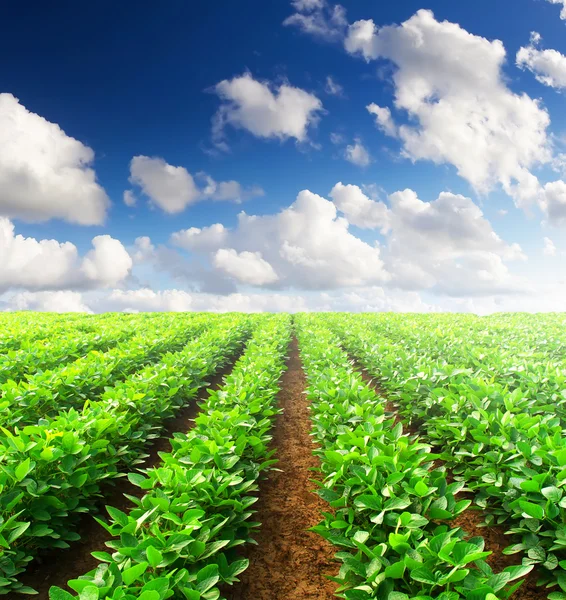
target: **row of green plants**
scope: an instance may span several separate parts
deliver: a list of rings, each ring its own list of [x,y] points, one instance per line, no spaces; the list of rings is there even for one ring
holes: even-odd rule
[[[78,539],[77,526],[79,514],[94,510],[104,484],[120,475],[122,470],[130,470],[144,458],[143,450],[148,441],[159,436],[165,420],[173,416],[178,409],[195,397],[198,391],[244,342],[249,335],[254,320],[242,316],[224,318],[216,326],[190,342],[182,351],[166,354],[158,364],[148,366],[105,391],[99,400],[85,402],[83,409],[64,410],[54,417],[42,419],[13,433],[4,428],[0,439],[0,593],[25,590],[17,578],[40,549],[61,548]]]
[[[0,385],[10,380],[17,381],[40,370],[49,369],[75,360],[92,350],[104,351],[114,346],[119,342],[127,339],[133,335],[134,331],[129,319],[124,320],[117,318],[112,320],[106,320],[98,325],[95,331],[81,331],[80,329],[66,328],[47,338],[39,339],[15,350],[8,350],[0,359]]]
[[[540,398],[542,390],[549,403],[561,405],[564,411],[565,398],[562,392],[566,386],[566,336],[565,319],[556,315],[499,315],[480,319],[471,315],[378,315],[348,316],[349,321],[353,323],[361,319],[368,332],[372,329],[380,340],[386,339],[410,352],[415,348],[425,346],[427,350],[427,360],[436,370],[465,369],[470,375],[502,381],[510,390],[520,388],[524,394]]]
[[[72,592],[55,587],[50,590],[50,600],[97,599],[128,600],[164,600],[168,598],[192,600],[218,600],[221,596],[220,587],[236,582],[238,574],[247,568],[248,561],[238,556],[238,548],[249,541],[257,524],[252,519],[260,475],[275,463],[269,445],[273,420],[278,411],[276,401],[280,377],[285,367],[285,355],[290,335],[290,318],[286,316],[264,317],[242,356],[219,390],[210,392],[192,429],[186,433],[177,433],[171,441],[172,452],[161,454],[162,464],[144,472],[130,474],[130,481],[140,488],[140,497],[130,497],[135,505],[128,514],[108,506],[109,522],[99,520],[112,536],[107,550],[92,553],[101,562],[95,570],[67,583]]]
[[[456,478],[465,483],[467,489],[475,493],[475,503],[486,512],[485,524],[503,525],[515,541],[503,552],[521,556],[524,565],[537,565],[538,583],[548,587],[550,600],[566,600],[566,442],[562,414],[563,403],[547,398],[543,385],[536,396],[531,388],[507,386],[504,381],[490,376],[490,364],[486,363],[486,373],[471,374],[467,369],[458,369],[458,365],[446,365],[440,370],[429,359],[429,347],[425,344],[408,349],[403,342],[394,343],[367,332],[363,322],[345,324],[335,319],[338,329],[342,331],[346,345],[380,381],[389,390],[390,396],[396,402],[405,421],[419,428],[426,439],[436,447]],[[430,352],[436,353],[433,337]]]
[[[58,335],[62,332],[72,329],[79,331],[94,331],[100,322],[100,316],[84,315],[76,313],[71,315],[65,315],[45,313],[24,313],[0,313],[0,350],[2,354],[10,350],[16,350],[22,347],[26,347],[40,339],[48,339]],[[104,316],[102,322],[108,317]]]
[[[163,353],[178,351],[193,337],[199,334],[208,326],[212,325],[212,318],[205,316],[173,320],[167,315],[162,318],[153,320],[140,331],[136,329],[134,335],[106,352],[93,350],[75,361],[50,370],[40,371],[18,382],[9,381],[0,386],[0,425],[11,430],[16,426],[20,427],[36,423],[42,418],[55,416],[58,412],[71,408],[80,409],[88,399],[94,400],[108,388],[145,365],[157,361]]]
[[[445,467],[435,468],[431,447],[416,436],[407,436],[402,425],[384,410],[385,403],[353,368],[346,352],[340,348],[339,339],[325,325],[321,316],[300,316],[297,328],[302,359],[308,383],[307,393],[310,400],[314,437],[318,444],[322,478],[318,493],[331,506],[321,523],[312,529],[340,548],[336,556],[343,563],[335,580],[340,585],[338,595],[348,600],[367,600],[374,598],[389,600],[493,600],[510,598],[533,566],[513,566],[494,574],[484,559],[490,554],[482,537],[467,538],[460,527],[450,527],[450,521],[469,507],[471,501],[457,498],[464,486],[462,482],[448,482]]]

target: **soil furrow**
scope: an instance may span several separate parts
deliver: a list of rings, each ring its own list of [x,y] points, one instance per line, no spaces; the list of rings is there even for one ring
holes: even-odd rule
[[[320,522],[320,511],[328,510],[328,505],[313,492],[315,486],[310,480],[319,460],[312,454],[313,444],[310,434],[311,426],[308,401],[304,393],[306,382],[299,355],[297,340],[293,337],[286,371],[282,378],[282,386],[278,398],[279,407],[283,409],[283,413],[277,417],[274,428],[273,446],[277,449],[278,470],[271,472],[268,479],[261,483],[255,518],[262,523],[260,531],[254,536],[259,545],[244,549],[243,553],[250,561],[250,566],[240,577],[240,583],[224,591],[230,600],[322,600],[334,598],[335,584],[327,579],[326,575],[335,575],[338,567],[333,558],[336,549],[327,541],[306,529]]]
[[[106,530],[97,523],[91,514],[86,514],[82,517],[78,532],[82,538],[68,549],[48,551],[31,563],[25,576],[21,579],[23,583],[37,590],[38,594],[32,597],[38,600],[48,600],[50,586],[57,586],[67,589],[66,582],[70,579],[76,578],[95,568],[100,563],[90,555],[95,551],[107,551],[105,544],[111,537]],[[209,380],[209,385],[200,392],[196,399],[191,400],[177,412],[176,416],[166,422],[161,436],[151,442],[145,451],[147,458],[133,470],[153,468],[160,461],[159,453],[171,451],[170,438],[175,432],[186,432],[190,430],[199,411],[199,404],[208,397],[208,390],[215,390],[222,386],[224,378],[229,374],[243,351],[243,348],[228,364]],[[140,489],[133,485],[124,477],[107,486],[103,491],[102,507],[109,505],[126,512],[132,507],[131,503],[124,494],[140,496]],[[13,594],[15,600],[21,600],[22,596]],[[102,510],[102,515],[106,517],[106,511]]]

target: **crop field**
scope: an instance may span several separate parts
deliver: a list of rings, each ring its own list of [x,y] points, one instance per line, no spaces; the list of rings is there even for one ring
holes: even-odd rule
[[[0,312],[0,595],[58,600],[166,600],[263,600],[344,598],[348,600],[475,600],[566,599],[566,316],[554,315],[501,314],[485,317],[450,314],[246,314],[174,313],[71,315]]]

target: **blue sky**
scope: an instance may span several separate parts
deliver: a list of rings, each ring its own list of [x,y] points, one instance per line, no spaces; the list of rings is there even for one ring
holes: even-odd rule
[[[561,187],[565,126],[562,87],[566,87],[565,26],[559,0],[478,0],[472,4],[442,0],[383,3],[361,0],[340,6],[324,0],[246,1],[216,5],[176,0],[159,3],[12,3],[0,24],[0,51],[4,59],[0,75],[4,132],[0,132],[0,218],[4,218],[4,245],[0,234],[0,301],[5,308],[108,310],[226,309],[469,310],[562,310],[561,268],[566,196]],[[265,118],[257,90],[275,97],[289,89],[296,108],[276,104]],[[304,210],[291,227],[284,216],[303,189],[326,200],[304,200]],[[367,108],[371,103],[391,112],[393,125],[388,135]],[[211,244],[202,242],[206,227],[218,223],[234,231]],[[399,100],[415,91],[415,80],[434,89],[430,97]],[[489,125],[472,139],[466,139],[466,118]],[[356,37],[358,25],[372,21],[375,28],[370,41]],[[514,193],[503,181],[527,173],[538,183],[521,181]],[[220,182],[239,182],[223,201],[216,199]],[[240,211],[265,218],[245,227],[237,225]],[[172,234],[196,228],[189,242],[172,243]],[[220,114],[229,114],[219,137],[213,133],[213,120]],[[60,148],[67,139],[77,140],[68,158],[60,158]],[[392,201],[391,194],[411,189],[417,199]],[[478,175],[470,155],[485,142]],[[450,112],[454,121],[441,132],[440,109]],[[340,201],[329,194],[339,181],[348,187]],[[498,67],[496,40],[501,40],[507,56]],[[85,187],[87,169],[93,169],[97,188]],[[132,190],[137,199],[134,207],[123,202],[124,191]],[[160,162],[139,162],[137,176],[130,169],[135,156]],[[466,202],[449,198],[434,204],[441,193],[465,196]],[[236,83],[254,83],[236,100]],[[216,192],[206,192],[207,176],[216,181]],[[431,106],[437,111],[434,124],[425,122]],[[522,48],[528,54],[518,68],[516,54]],[[306,28],[306,21],[323,24],[323,31]],[[446,33],[446,45],[438,51],[432,47]],[[93,206],[98,202],[96,216],[83,217]],[[70,164],[74,187],[66,189]],[[543,39],[529,42],[533,30]],[[487,83],[478,75],[486,65]],[[421,261],[430,250],[430,265]],[[414,49],[420,34],[424,45]]]

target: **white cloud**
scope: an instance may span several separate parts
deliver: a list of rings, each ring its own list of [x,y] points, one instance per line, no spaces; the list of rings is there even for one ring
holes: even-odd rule
[[[246,73],[230,80],[224,80],[217,84],[214,89],[223,102],[213,119],[213,140],[223,148],[224,144],[224,130],[227,125],[247,130],[256,137],[265,138],[276,138],[282,140],[293,138],[299,142],[305,142],[308,138],[308,128],[317,123],[323,103],[314,95],[285,83],[277,87],[267,82],[261,82],[254,79],[251,74]]]
[[[189,250],[211,251],[217,249],[226,245],[230,231],[221,224],[217,223],[208,227],[200,228],[194,227],[176,232],[171,235],[171,241],[173,245]]]
[[[387,241],[386,264],[393,277],[392,284],[405,289],[429,289],[437,294],[452,296],[474,296],[527,291],[528,285],[524,280],[511,274],[505,263],[509,261],[527,259],[517,244],[507,244],[496,234],[478,206],[470,198],[445,192],[432,202],[422,202],[413,190],[408,189],[389,196],[391,233]]]
[[[381,107],[374,103],[372,103],[366,107],[369,113],[375,115],[376,121],[376,125],[387,135],[393,137],[397,137],[397,128],[392,118],[390,109],[387,107]]]
[[[103,188],[97,183],[95,173],[91,166],[94,159],[94,152],[79,141],[67,135],[59,126],[28,110],[11,94],[3,92],[0,96],[0,215],[38,223],[52,219],[61,219],[82,225],[103,224],[110,202]]]
[[[557,4],[562,6],[561,10],[560,17],[562,20],[566,20],[566,0],[546,0],[549,2],[553,4]]]
[[[329,95],[339,96],[343,96],[344,92],[343,86],[336,82],[330,74],[326,79],[325,92]]]
[[[557,249],[554,243],[550,238],[546,237],[544,237],[544,241],[543,254],[547,256],[555,256],[557,251]]]
[[[125,190],[123,194],[123,200],[126,205],[130,207],[131,207],[135,206],[137,202],[137,198],[132,190]]]
[[[345,43],[346,50],[353,54],[361,54],[367,61],[382,58],[391,60],[397,67],[393,75],[396,108],[407,112],[410,118],[417,121],[417,125],[402,125],[397,130],[405,155],[413,160],[428,159],[438,164],[449,163],[480,193],[487,193],[498,183],[522,206],[537,200],[541,186],[529,170],[551,160],[551,150],[546,131],[550,121],[547,111],[528,95],[513,93],[506,85],[501,71],[506,51],[499,40],[491,41],[468,32],[455,23],[436,21],[431,11],[420,10],[403,24],[377,28],[372,20],[358,21],[350,26]],[[382,114],[377,124],[389,126],[387,115]]]
[[[273,283],[279,279],[279,278],[272,266],[264,260],[260,252],[252,252],[244,251],[239,253],[233,249],[223,249],[218,250],[214,255],[213,262],[214,266],[236,280],[242,283],[258,286]]]
[[[109,287],[114,286],[127,277],[131,270],[133,262],[131,257],[120,241],[115,239],[108,235],[101,235],[93,238],[92,243],[94,248],[86,254],[82,262],[81,270],[89,281],[95,282],[97,286]]]
[[[82,294],[78,292],[68,291],[26,292],[15,293],[9,300],[9,306],[11,310],[29,310],[43,312],[60,312],[58,313],[71,312],[90,313],[94,312],[83,302]]]
[[[535,32],[531,35],[531,44],[525,47],[521,47],[517,53],[516,58],[517,66],[523,69],[527,69],[533,73],[538,81],[547,86],[561,89],[566,87],[566,56],[553,49],[541,50],[537,46],[541,39],[539,34]]]
[[[285,19],[283,25],[296,27],[304,33],[312,35],[328,42],[337,41],[343,39],[347,28],[346,12],[343,6],[339,5],[329,6],[326,0],[310,0],[300,1],[292,3],[297,12]]]
[[[541,204],[542,208],[551,224],[556,225],[566,225],[566,182],[560,180],[548,183],[544,186]]]
[[[345,185],[340,182],[333,187],[329,194],[337,208],[344,214],[349,223],[364,229],[380,229],[384,234],[388,231],[390,224],[389,210],[384,203],[372,200],[366,196],[358,186],[352,185]]]
[[[341,287],[365,285],[386,281],[389,276],[384,270],[379,249],[368,245],[348,231],[348,221],[337,217],[337,209],[333,203],[305,189],[301,192],[293,204],[276,215],[253,216],[240,212],[237,228],[229,229],[219,224],[203,229],[192,228],[172,234],[171,243],[189,250],[213,253],[222,248],[231,248],[238,252],[259,252],[264,260],[271,265],[279,279],[268,287],[306,289],[333,289]]]
[[[246,294],[236,293],[225,295],[220,295],[201,293],[191,293],[181,290],[173,289],[161,291],[155,291],[147,288],[136,290],[115,290],[109,296],[97,302],[98,310],[126,311],[130,312],[147,311],[160,311],[183,312],[187,311],[238,312],[295,312],[308,310],[306,301],[302,296],[296,295],[272,294]]]
[[[135,263],[138,263],[149,260],[154,257],[155,251],[155,247],[152,243],[150,237],[146,236],[141,236],[135,239],[134,244],[131,255]]]
[[[81,260],[75,245],[68,242],[63,243],[53,240],[38,240],[16,235],[14,226],[7,218],[0,218],[0,255],[3,259],[0,263],[0,292],[13,288],[22,288],[30,290],[46,290],[91,288],[115,286],[129,275],[132,264],[131,258],[121,243],[107,235],[98,236],[93,239],[93,249]]]
[[[344,156],[347,161],[358,166],[364,167],[368,166],[371,162],[371,157],[369,153],[362,143],[360,139],[356,138],[354,141],[354,144],[347,146],[345,150]]]
[[[248,199],[265,195],[264,190],[259,186],[255,185],[249,188],[245,188],[238,182],[234,180],[217,182],[211,177],[203,173],[199,173],[199,176],[205,179],[206,183],[205,188],[201,191],[203,197],[216,201],[231,201],[236,203],[240,203]]]
[[[307,12],[322,8],[325,4],[325,0],[292,0],[291,4],[292,4],[295,9],[300,12]]]
[[[181,212],[191,205],[203,200],[228,201],[238,203],[251,198],[264,195],[263,189],[257,185],[247,189],[235,180],[217,182],[204,172],[196,175],[205,182],[202,189],[197,185],[192,175],[183,167],[170,165],[160,157],[135,156],[132,160],[130,166],[130,182],[140,187],[142,192],[149,198],[152,203],[168,213],[173,214]],[[124,193],[124,202],[129,206],[133,206],[136,201],[133,191],[129,190]]]
[[[152,158],[145,156],[135,156],[132,160],[130,166],[130,182],[140,187],[143,193],[150,199],[152,203],[170,214],[182,212],[186,207],[197,202],[200,197],[200,192],[191,174],[184,168],[170,165],[161,158]]]
[[[332,144],[337,145],[343,144],[345,140],[343,135],[335,132],[331,132],[329,137]]]

